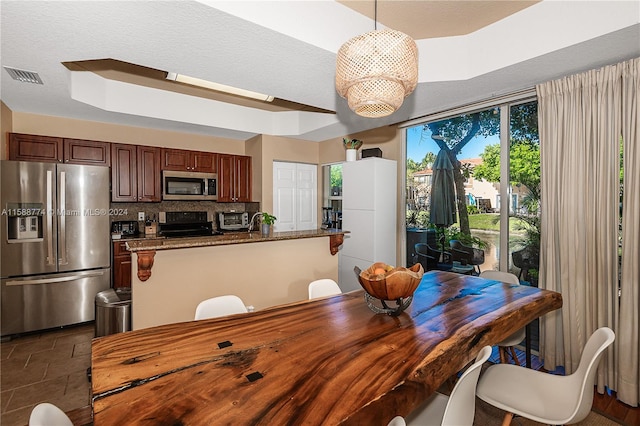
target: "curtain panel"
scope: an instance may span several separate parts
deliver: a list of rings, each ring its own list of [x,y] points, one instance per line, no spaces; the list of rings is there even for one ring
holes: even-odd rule
[[[636,267],[627,267],[627,304],[618,299],[619,267],[619,239],[620,211],[619,207],[620,141],[622,136],[625,144],[625,170],[637,170],[640,165],[638,158],[637,81],[623,85],[623,74],[633,74],[628,70],[637,68],[637,59],[537,85],[541,162],[541,186],[542,190],[540,287],[560,292],[563,297],[563,308],[542,318],[540,347],[545,369],[552,370],[561,365],[569,375],[576,370],[586,341],[597,328],[608,325],[618,335],[614,346],[603,356],[597,376],[598,391],[603,392],[605,386],[616,391],[618,381],[623,382],[621,374],[631,375],[629,387],[638,389],[638,257],[640,208],[638,199],[639,181],[631,181],[624,197],[634,191],[635,207],[624,202],[626,216],[630,222],[635,222],[628,231],[631,235],[622,249],[623,275],[625,262],[635,262]],[[632,113],[622,112],[625,103],[636,105]],[[627,143],[636,149],[635,159],[628,152]],[[623,330],[629,335],[624,340],[619,337]],[[635,315],[635,325],[629,325]],[[635,356],[631,349],[635,344]],[[628,129],[623,137],[624,126]]]
[[[622,216],[622,253],[620,291],[620,323],[618,329],[618,345],[620,349],[618,383],[617,395],[620,400],[630,405],[636,406],[640,404],[640,317],[639,313],[640,295],[640,134],[638,127],[640,123],[640,106],[638,98],[640,91],[640,57],[623,64],[622,75],[622,132],[624,161],[623,165],[624,175],[623,186],[624,190]]]

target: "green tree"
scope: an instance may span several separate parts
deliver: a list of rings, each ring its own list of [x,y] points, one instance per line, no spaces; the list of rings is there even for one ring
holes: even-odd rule
[[[470,236],[470,229],[465,197],[464,186],[465,179],[460,162],[457,158],[458,152],[475,137],[479,135],[487,136],[499,133],[499,115],[492,109],[484,111],[458,116],[451,119],[425,124],[424,129],[430,130],[432,138],[439,148],[447,153],[454,168],[454,175],[458,214],[461,232]]]
[[[526,142],[512,141],[510,148],[510,183],[514,185],[520,184],[524,185],[537,196],[539,194],[540,176],[540,153],[539,146]],[[483,161],[473,169],[473,177],[480,179],[484,179],[489,182],[500,182],[500,144],[486,145],[484,152],[480,155]]]
[[[332,188],[337,187],[341,188],[342,186],[342,165],[340,164],[330,165],[330,178],[331,186]]]
[[[437,155],[432,152],[427,152],[424,157],[421,161],[419,165],[422,170],[426,169],[431,168],[434,162],[435,162],[436,156]]]
[[[431,137],[438,146],[447,153],[454,167],[454,174],[460,230],[463,234],[470,235],[469,221],[467,213],[464,187],[465,177],[465,171],[457,157],[463,147],[469,143],[474,137],[481,136],[487,137],[498,134],[500,129],[500,116],[498,107],[488,110],[462,115],[450,119],[424,124],[424,130],[430,130]],[[510,113],[510,128],[511,140],[519,142],[537,145],[538,141],[537,118],[537,101],[512,107]]]

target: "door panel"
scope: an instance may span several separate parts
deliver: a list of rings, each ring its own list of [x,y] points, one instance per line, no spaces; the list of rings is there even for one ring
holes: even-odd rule
[[[278,219],[273,230],[280,231],[317,229],[317,165],[281,162],[273,162],[274,189],[273,196],[274,214]]]
[[[121,202],[128,201],[133,202],[137,201],[137,182],[136,147],[133,145],[119,144],[111,144],[112,176],[111,182],[112,186],[112,201],[117,202]]]
[[[308,164],[297,164],[296,192],[297,196],[297,205],[296,230],[309,230],[318,228],[317,217],[317,166]]]
[[[110,143],[97,141],[69,139],[64,139],[64,162],[71,164],[79,164],[110,167]]]
[[[2,336],[62,326],[94,320],[95,316],[95,295],[99,292],[109,288],[110,276],[110,268],[89,271],[33,277],[1,279],[0,284],[0,289],[2,305],[1,314],[1,332]]]
[[[382,259],[376,259],[375,240],[376,227],[374,226],[375,222],[375,212],[363,210],[351,210],[343,209],[343,229],[350,231],[349,238],[345,238],[342,249],[342,251],[345,255],[369,260],[370,264],[379,261],[386,261]]]
[[[273,200],[274,205],[273,214],[278,218],[274,226],[274,231],[291,231],[296,229],[295,192],[296,165],[291,163],[281,162],[273,162],[274,197]]]
[[[0,165],[2,198],[0,220],[0,273],[1,277],[57,272],[56,211],[56,165],[52,163],[1,161]],[[19,232],[21,218],[33,217],[38,228],[34,235]]]
[[[138,188],[138,201],[143,202],[153,202],[161,200],[161,171],[160,148],[144,146],[137,146],[137,158],[138,162],[137,166]]]
[[[110,244],[109,195],[108,191],[109,179],[109,171],[107,167],[71,165],[58,165],[58,198],[60,214],[57,216],[59,235],[58,239],[59,271],[68,271],[91,268],[108,267],[110,263]]]
[[[233,193],[234,175],[234,155],[219,154],[218,157],[218,202],[231,202],[234,195]]]

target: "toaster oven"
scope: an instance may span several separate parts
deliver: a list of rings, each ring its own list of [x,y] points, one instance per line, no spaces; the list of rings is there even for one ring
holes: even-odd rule
[[[218,218],[219,220],[218,229],[223,230],[243,230],[248,229],[249,225],[249,217],[247,212],[218,212]]]

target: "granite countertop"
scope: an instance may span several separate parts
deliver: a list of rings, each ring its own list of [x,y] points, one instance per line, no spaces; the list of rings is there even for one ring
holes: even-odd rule
[[[135,252],[153,250],[164,250],[211,246],[251,243],[273,241],[331,236],[343,235],[350,232],[341,230],[333,230],[315,229],[315,230],[276,232],[264,237],[260,232],[245,232],[231,233],[222,235],[194,237],[174,238],[156,238],[126,239],[128,251]]]
[[[112,233],[112,241],[119,241],[123,242],[138,241],[138,240],[143,241],[152,240],[165,239],[166,237],[161,235],[153,234],[148,234],[150,235],[142,233],[134,235],[121,235],[120,238],[114,238]]]

